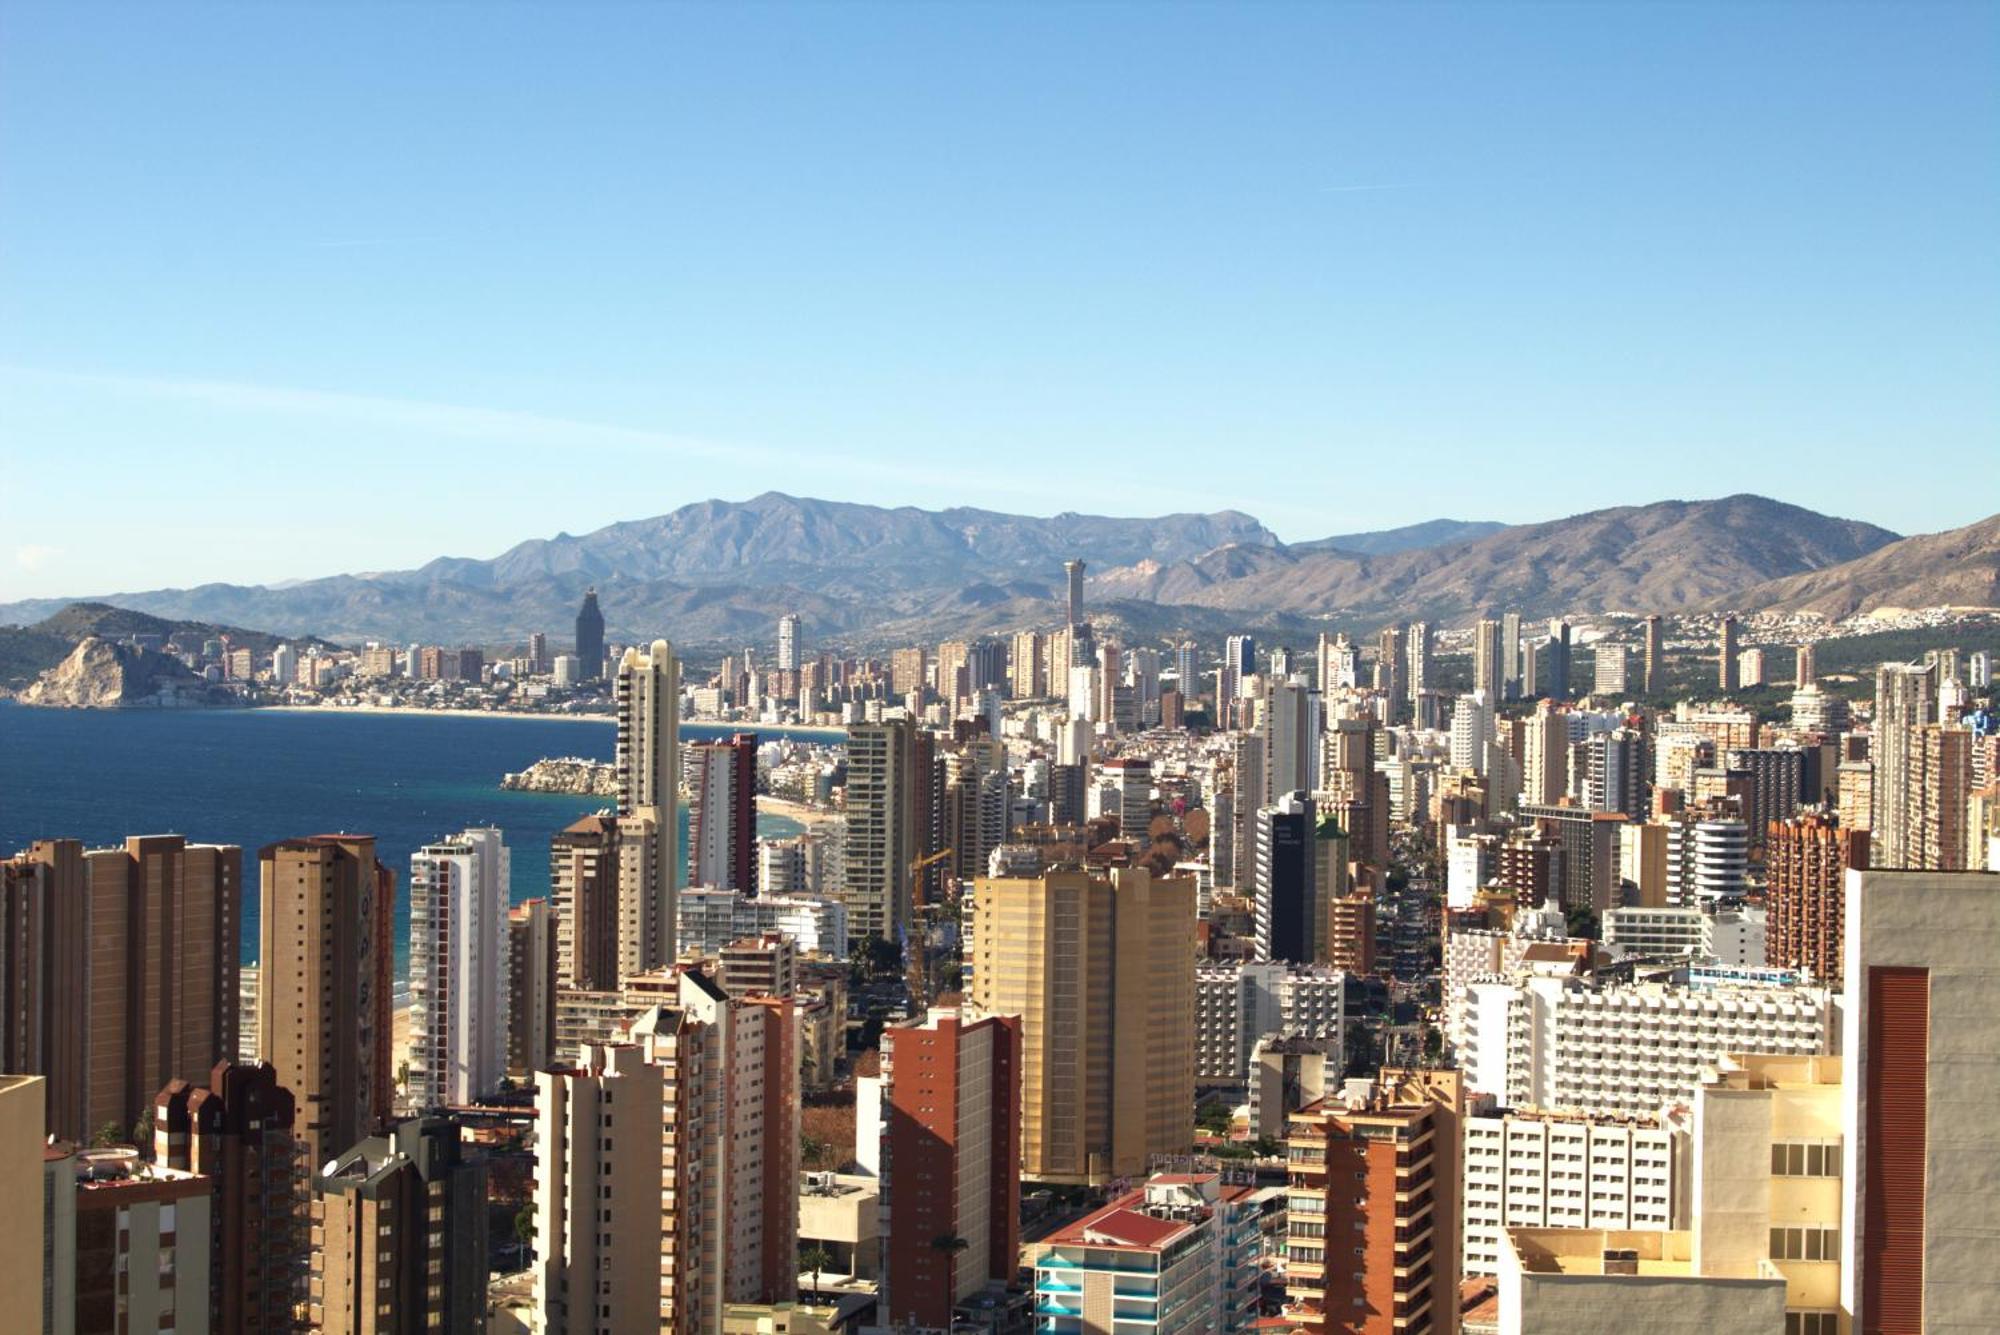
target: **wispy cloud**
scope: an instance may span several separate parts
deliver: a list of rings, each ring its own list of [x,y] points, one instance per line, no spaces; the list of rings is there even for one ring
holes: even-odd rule
[[[749,463],[796,462],[796,456],[755,446],[727,443],[661,431],[533,412],[306,388],[195,378],[108,375],[12,366],[0,368],[9,374],[39,381],[211,407],[229,411],[352,422],[360,425],[500,444],[543,444],[624,450]]]
[[[441,235],[418,235],[414,236],[399,236],[311,239],[302,242],[306,247],[316,249],[356,249],[431,244],[442,242],[449,238]]]
[[[605,450],[654,457],[665,456],[758,470],[757,484],[781,486],[801,474],[876,479],[907,487],[916,476],[925,484],[982,493],[1045,495],[1047,488],[1026,477],[1004,475],[1006,470],[953,472],[925,463],[919,470],[891,456],[864,457],[812,447],[788,448],[714,440],[658,430],[536,412],[306,388],[200,378],[115,375],[0,364],[0,374],[43,383],[209,407],[224,411],[340,422],[437,438],[570,450]]]
[[[29,572],[38,572],[45,568],[52,560],[61,555],[61,548],[39,544],[27,544],[17,548],[15,552],[15,564],[19,569]]]

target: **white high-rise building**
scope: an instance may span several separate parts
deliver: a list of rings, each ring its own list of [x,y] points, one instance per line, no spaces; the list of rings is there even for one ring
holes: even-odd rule
[[[1240,1084],[1245,1080],[1256,1041],[1269,1035],[1296,1036],[1337,1041],[1342,1040],[1346,973],[1326,965],[1294,965],[1276,961],[1239,961],[1198,965],[1196,972],[1196,1080],[1212,1084]]]
[[[1709,820],[1691,821],[1675,820],[1668,824],[1667,859],[1670,891],[1681,906],[1711,905],[1720,900],[1742,898],[1747,888],[1748,856],[1748,831],[1744,822],[1733,817]]]
[[[668,641],[655,640],[647,651],[626,649],[616,673],[618,815],[648,819],[655,845],[649,864],[652,883],[639,890],[649,907],[648,918],[664,925],[663,963],[677,956],[673,939],[677,872],[682,865],[679,841],[678,799],[681,785],[680,728],[680,666]]]
[[[1492,704],[1494,699],[1481,691],[1476,691],[1458,697],[1450,725],[1450,760],[1453,768],[1484,774],[1489,766],[1489,753],[1492,747],[1494,734]]]
[[[510,994],[508,936],[510,855],[497,828],[472,828],[412,853],[410,880],[410,958],[411,1024],[409,1058],[409,1098],[420,1109],[470,1104],[498,1089],[507,1072]]]
[[[1100,718],[1100,703],[1098,685],[1098,668],[1087,665],[1076,665],[1068,669],[1067,688],[1070,717],[1078,719],[1085,719],[1094,722]]]
[[[1632,1118],[1601,1118],[1572,1113],[1500,1108],[1465,1118],[1462,1204],[1463,1273],[1468,1276],[1499,1274],[1503,1235],[1507,1228],[1666,1229],[1684,1225],[1674,1209],[1687,1168],[1688,1131],[1659,1113]]]
[[[1478,892],[1492,880],[1497,871],[1498,855],[1501,840],[1499,836],[1479,833],[1474,827],[1450,826],[1446,832],[1447,886],[1447,906],[1453,909],[1470,909],[1477,901]]]
[[[1471,1086],[1513,1105],[1573,1109],[1604,1115],[1642,1115],[1693,1098],[1703,1069],[1728,1053],[1815,1055],[1829,1052],[1834,1011],[1827,991],[1799,986],[1687,985],[1658,982],[1608,984],[1574,976],[1516,976],[1513,980],[1474,982],[1468,989],[1461,1065]]]
[[[801,617],[796,614],[786,614],[780,618],[778,625],[777,667],[781,671],[796,672],[803,666],[804,640]]]
[[[800,952],[837,960],[845,958],[849,932],[847,906],[839,900],[787,895],[757,894],[691,887],[680,894],[678,908],[678,939],[683,953],[713,956],[732,941],[776,932],[792,941]]]
[[[291,685],[298,677],[298,659],[296,651],[288,644],[280,644],[274,650],[272,656],[272,675],[274,682],[280,685]]]
[[[1260,705],[1259,721],[1266,760],[1266,801],[1294,791],[1312,792],[1318,789],[1322,754],[1319,737],[1321,726],[1321,697],[1301,679],[1272,682]]]

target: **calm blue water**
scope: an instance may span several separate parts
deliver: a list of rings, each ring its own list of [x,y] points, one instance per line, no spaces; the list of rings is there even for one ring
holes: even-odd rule
[[[195,842],[238,844],[245,850],[244,960],[254,959],[258,932],[256,849],[281,839],[332,831],[369,833],[378,840],[378,855],[398,875],[397,977],[405,975],[408,925],[406,887],[410,854],[424,844],[469,826],[497,825],[510,850],[514,901],[547,894],[549,836],[578,817],[608,805],[608,799],[502,791],[500,778],[545,756],[568,755],[612,759],[615,732],[607,723],[242,710],[125,712],[31,709],[0,702],[0,855],[10,854],[38,838],[73,837],[93,846],[120,843],[129,834],[182,833]],[[759,817],[759,834],[795,834],[798,824],[778,817]],[[734,728],[683,724],[684,739],[728,735]]]

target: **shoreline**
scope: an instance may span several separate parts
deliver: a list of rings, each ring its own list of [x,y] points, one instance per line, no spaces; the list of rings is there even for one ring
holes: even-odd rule
[[[407,706],[354,706],[263,705],[248,707],[239,712],[254,713],[276,712],[317,715],[499,719],[615,725],[616,719],[613,714],[547,713],[513,710],[487,710],[463,708],[427,708]],[[728,720],[682,719],[683,725],[751,732],[776,736],[846,736],[846,729],[839,725],[799,724],[768,724]]]
[[[809,830],[831,822],[839,813],[809,806],[786,799],[766,794],[758,794],[755,800],[758,814],[768,814],[791,820],[805,827]]]

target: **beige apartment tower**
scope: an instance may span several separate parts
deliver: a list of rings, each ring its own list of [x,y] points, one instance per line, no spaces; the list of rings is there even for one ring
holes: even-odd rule
[[[655,639],[648,650],[627,649],[619,665],[615,683],[617,722],[616,759],[620,824],[633,817],[649,822],[652,852],[643,883],[622,887],[622,894],[644,921],[653,925],[655,938],[636,965],[640,970],[662,967],[675,958],[676,874],[682,864],[677,816],[681,776],[679,729],[680,705],[680,666],[669,642]]]
[[[456,1124],[441,1118],[407,1120],[382,1135],[364,1138],[314,1176],[311,1206],[312,1255],[308,1297],[310,1329],[330,1335],[400,1335],[418,1331],[471,1335],[486,1331],[485,1293],[488,1258],[487,1177],[485,1164],[465,1159]]]
[[[298,1103],[295,1132],[312,1166],[323,1164],[373,1132],[391,1105],[390,1012],[393,874],[376,860],[373,836],[336,834],[284,841],[261,849],[260,985],[258,991],[259,1061],[269,1062]]]
[[[536,1249],[532,1280],[535,1306],[547,1335],[708,1334],[722,1329],[726,1304],[792,1301],[797,1292],[799,1094],[794,1012],[787,998],[730,998],[706,975],[688,970],[672,977],[673,991],[631,1025],[626,1043],[584,1044],[577,1067],[558,1066],[536,1075],[536,1116],[544,1152],[537,1156],[534,1190]]]
[[[1097,1184],[1146,1171],[1151,1155],[1185,1152],[1191,1144],[1194,1082],[1194,938],[1197,916],[1193,877],[1156,877],[1137,867],[1098,871],[1060,868],[1037,878],[980,878],[967,957],[971,1012],[1022,1017],[1021,1106],[1022,1160],[1025,1176],[1047,1181]]]
[[[199,1079],[218,1060],[236,1055],[242,851],[234,846],[190,845],[179,834],[130,837],[122,847],[87,850],[74,840],[42,841],[12,861],[8,942],[9,1048],[30,1048],[22,1007],[40,1008],[40,1069],[47,1073],[48,1131],[65,1140],[85,1144],[107,1127],[126,1139],[159,1088],[175,1078]],[[40,925],[40,942],[11,936]]]

